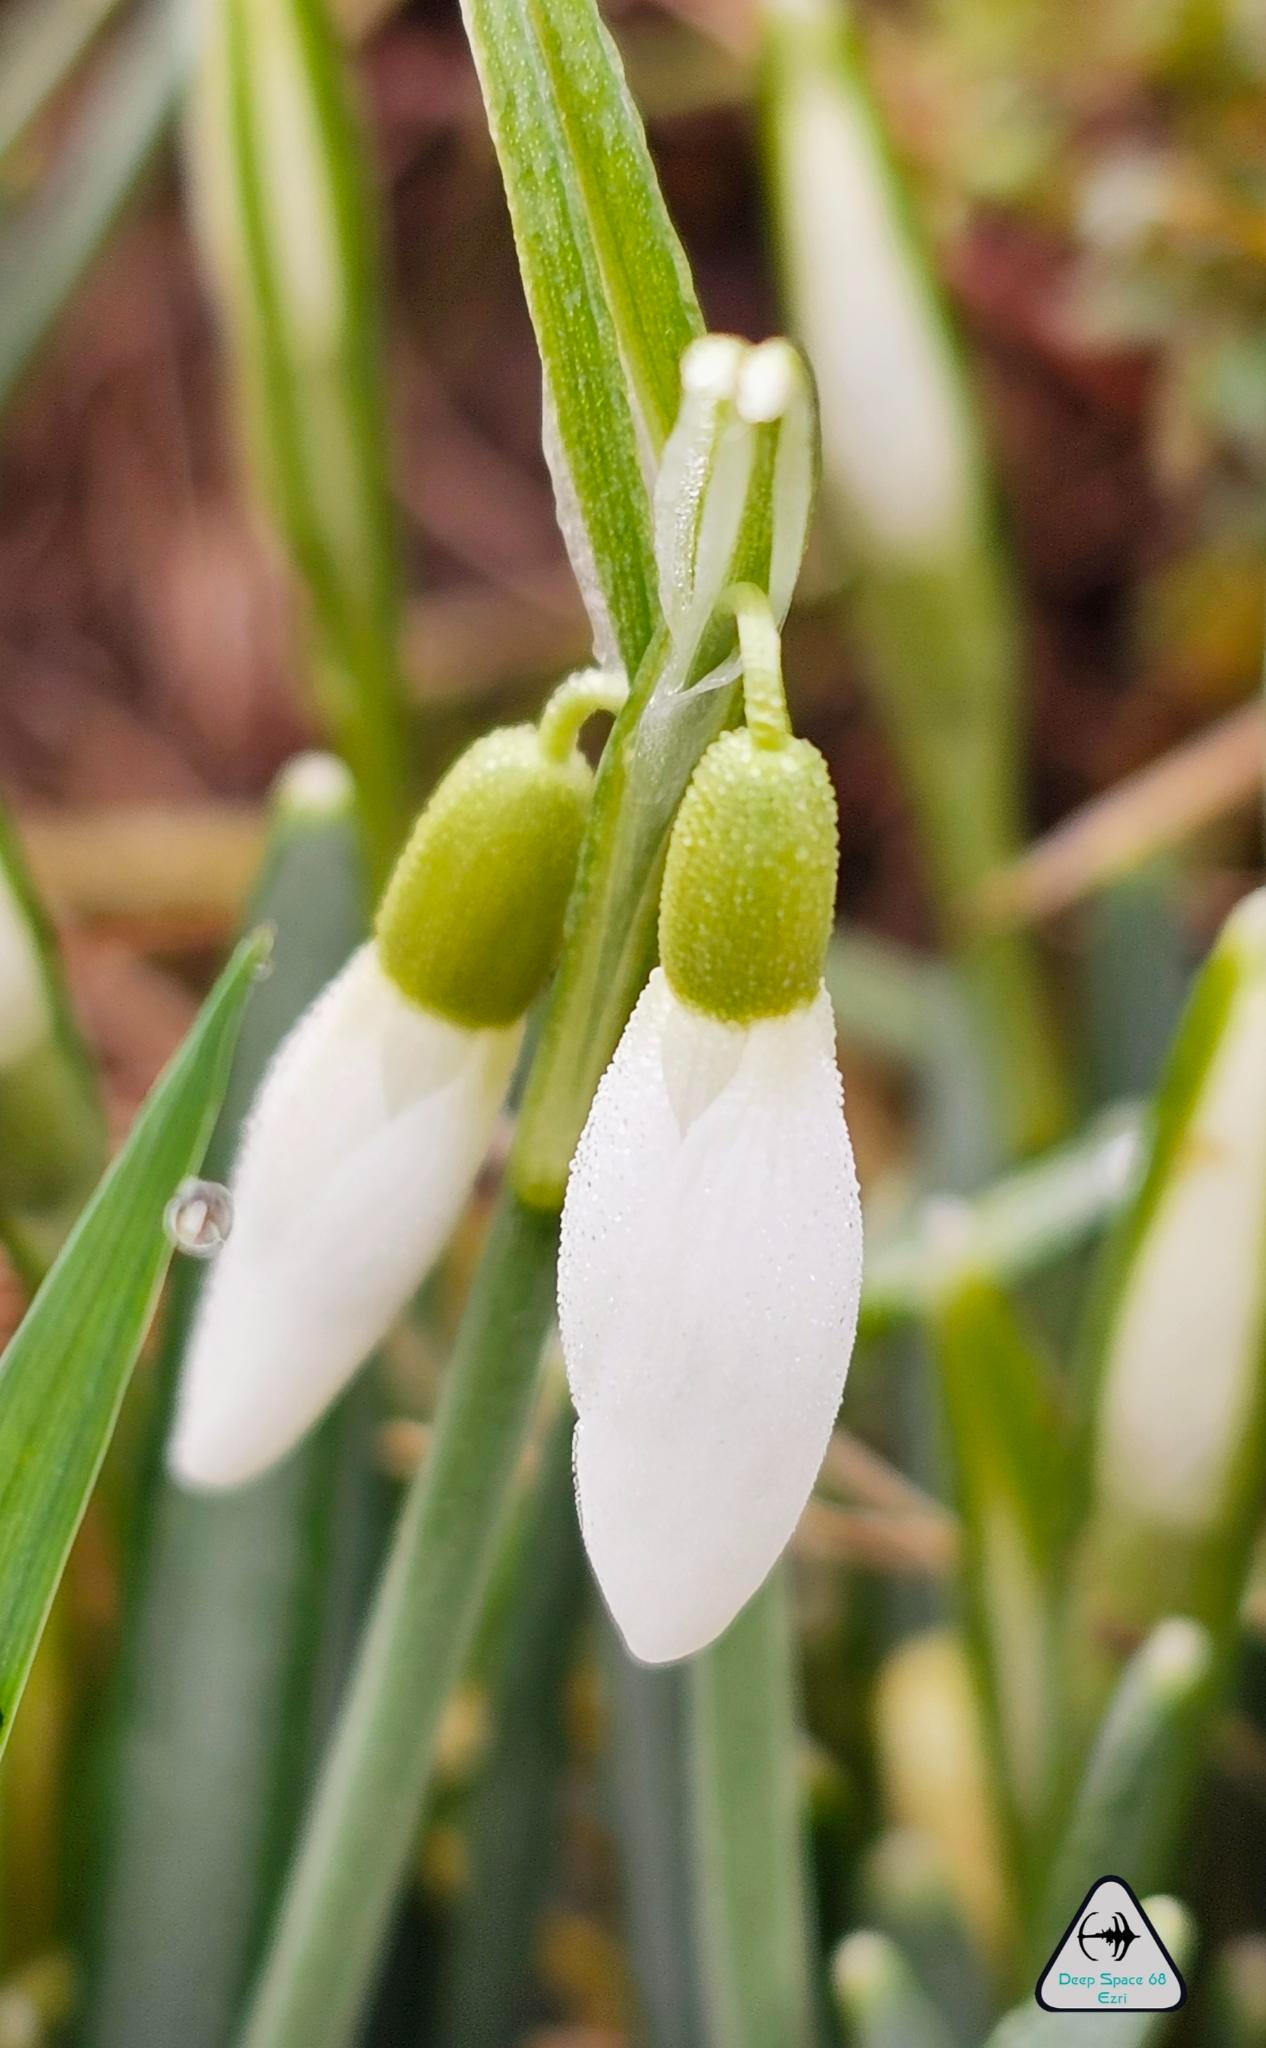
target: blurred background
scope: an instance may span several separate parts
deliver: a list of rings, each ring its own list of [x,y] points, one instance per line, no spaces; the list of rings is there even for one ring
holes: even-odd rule
[[[1023,679],[1017,801],[1027,845],[991,883],[994,919],[1036,935],[1082,1110],[1145,1093],[1158,1071],[1190,972],[1261,863],[1261,657],[1266,611],[1266,12],[1253,0],[943,0],[869,0],[857,10],[862,60],[961,343],[1019,596]],[[101,1069],[116,1137],[187,1027],[243,911],[265,844],[265,794],[282,763],[317,738],[292,579],[243,476],[226,360],[194,243],[174,121],[179,62],[129,63],[148,37],[145,9],[83,7],[82,58],[31,126],[0,100],[0,787],[63,937],[74,1004]],[[407,597],[403,660],[418,798],[470,736],[539,707],[549,683],[590,656],[590,632],[559,537],[540,441],[540,375],[493,150],[456,5],[343,2],[376,180],[386,279],[390,445]],[[931,1633],[877,1679],[882,1649],[940,1615],[955,1533],[941,1504],[897,1476],[930,1472],[901,1395],[924,1369],[904,1336],[858,1369],[850,1421],[892,1464],[841,1466],[839,1494],[893,1520],[885,1528],[817,1502],[799,1541],[819,1902],[830,1930],[855,1923],[860,1901],[920,1898],[948,1914],[933,1946],[968,2041],[999,2002],[981,1987],[1007,1921],[963,1693],[952,1645]],[[709,325],[755,338],[796,325],[778,286],[774,205],[761,138],[760,22],[741,0],[675,0],[608,10]],[[938,925],[904,779],[871,690],[847,558],[826,528],[815,534],[785,644],[793,715],[828,757],[841,802],[843,927],[932,958]],[[574,2047],[623,2040],[632,1993],[613,1900],[615,1860],[593,1774],[603,1724],[592,1663],[580,1659],[567,1679],[559,1880],[543,1922],[529,2008]],[[22,1766],[27,1808],[14,1833],[26,1904],[5,1930],[9,1967],[54,1952],[67,1927],[57,1762],[106,1697],[123,1573],[108,1513],[85,1522],[63,1606],[75,1650],[47,1708],[48,1773]],[[1214,1947],[1260,1924],[1266,1789],[1266,1583],[1251,1598],[1247,1690],[1221,1723],[1196,1847],[1182,1888]],[[910,1066],[844,1003],[845,1066],[862,1180],[894,1216],[916,1181],[980,1178],[930,1155]],[[481,1733],[478,1689],[456,1702],[400,1969],[407,2013],[465,1870],[465,1839],[444,1805],[466,1795]],[[463,1239],[393,1363],[403,1409],[423,1409],[471,1260]],[[87,117],[113,136],[121,217],[56,276],[61,233],[93,210]],[[409,1423],[375,1440],[384,1496],[419,1456]],[[1038,1323],[1066,1336],[1081,1267],[1030,1304]],[[1246,1950],[1243,2008],[1266,2008],[1266,1943]],[[25,1297],[0,1268],[0,1325],[7,1336]],[[31,7],[8,0],[0,31],[29,30]],[[879,1684],[888,1746],[865,1733]],[[375,2039],[419,2038],[387,2019]]]
[[[1248,701],[1260,672],[1266,508],[1266,135],[1261,100],[1266,24],[1247,0],[1106,0],[1091,10],[974,0],[942,5],[863,8],[867,62],[963,337],[1023,591],[1027,650],[1025,808],[1035,835]],[[38,877],[74,926],[70,962],[90,1026],[128,1109],[188,1019],[188,970],[230,930],[259,847],[259,801],[279,764],[311,735],[285,578],[241,484],[214,325],[199,278],[174,151],[160,144],[133,203],[9,405],[0,451],[0,785],[21,821]],[[559,540],[539,440],[538,370],[493,154],[456,8],[434,4],[355,23],[387,241],[395,485],[410,581],[406,663],[420,778],[431,779],[466,734],[539,702],[545,682],[588,654],[587,629]],[[612,17],[710,324],[756,337],[787,324],[775,287],[753,104],[757,24],[744,6],[694,0],[676,7],[616,7]],[[859,926],[920,943],[931,930],[902,791],[851,651],[839,571],[822,548],[811,561],[787,656],[798,718],[829,757],[842,801],[844,910]],[[1221,813],[1186,908],[1206,933],[1250,853],[1260,724],[1235,726],[1195,792],[1163,789],[1156,800]],[[51,175],[94,78],[89,67],[3,161],[8,201]],[[1057,955],[1079,947],[1077,920],[1051,918],[1045,936]]]

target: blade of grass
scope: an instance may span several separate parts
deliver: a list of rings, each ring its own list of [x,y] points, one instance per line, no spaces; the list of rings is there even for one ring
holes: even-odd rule
[[[544,65],[566,143],[569,163],[577,182],[640,429],[654,456],[659,454],[675,420],[679,397],[679,361],[688,344],[704,327],[687,262],[663,201],[640,117],[629,93],[620,57],[596,9],[586,0],[532,0],[526,20]]]
[[[984,1720],[995,1787],[1021,1898],[1032,1889],[1034,1834],[1047,1809],[1054,1744],[1054,1581],[1062,1519],[1066,1446],[1049,1376],[1005,1297],[981,1272],[969,1248],[960,1267],[954,1253],[933,1314],[934,1349],[946,1421],[950,1461],[963,1534],[963,1591],[967,1639]]]
[[[386,432],[379,269],[371,185],[342,49],[322,0],[216,0],[199,71],[191,154],[198,219],[229,340],[248,453],[307,602],[311,671],[318,707],[355,774],[372,876],[381,884],[398,848],[408,812],[406,728],[397,650],[402,626]]]
[[[166,127],[192,59],[192,8],[188,0],[145,0],[119,37],[91,90],[74,135],[47,183],[30,203],[0,227],[0,414],[6,409],[66,303],[125,206]]]
[[[1184,929],[1177,902],[1180,878],[1175,862],[1159,860],[1109,885],[1086,906],[1085,974],[1089,1065],[1097,1098],[1104,1102],[1148,1096],[1155,1088],[1182,1011],[1191,969],[1190,940]]]
[[[640,2012],[649,2048],[698,2048],[704,2029],[689,1808],[690,1668],[650,1668],[633,1663],[605,1612],[601,1617],[604,1689],[611,1719],[609,1751],[610,1786],[622,1878],[622,1916]]]
[[[712,1649],[689,1666],[691,1701],[692,1822],[705,1999],[705,2037],[712,2048],[806,2048],[813,2036],[805,1857],[797,1763],[798,1735],[793,1683],[793,1642],[785,1573],[780,1567]]]
[[[428,1777],[443,1705],[462,1667],[491,1570],[508,1487],[533,1401],[541,1352],[552,1311],[557,1218],[527,1208],[505,1190],[448,1371],[429,1456],[406,1503],[367,1627],[361,1655],[299,1848],[272,1945],[243,2030],[243,2048],[338,2048],[350,2038],[383,1941],[417,1821],[420,1789]]]
[[[85,2048],[121,2047],[149,2035],[193,2048],[215,2048],[229,2038],[263,1930],[267,1901],[288,1852],[326,1712],[322,1668],[332,1584],[340,1555],[339,1478],[349,1452],[363,1451],[361,1412],[374,1390],[364,1381],[290,1460],[256,1484],[228,1496],[182,1494],[158,1469],[129,1577],[132,1598],[102,1765],[104,1824],[88,1901],[89,1952],[80,2040]],[[310,756],[294,765],[279,785],[265,870],[252,902],[252,917],[271,919],[277,932],[274,969],[245,1018],[225,1102],[207,1153],[206,1172],[225,1179],[261,1076],[281,1039],[364,934],[364,887],[350,778],[335,761]],[[169,1405],[198,1296],[203,1269],[182,1265],[164,1337],[153,1463],[159,1468]]]
[[[268,948],[258,936],[238,947],[189,1037],[148,1098],[121,1153],[100,1184],[0,1362],[0,1748],[8,1733],[63,1566],[100,1465],[172,1252],[163,1226],[164,1207],[183,1178],[198,1170],[227,1079],[234,1041],[249,989]]]
[[[618,657],[631,677],[650,644],[657,613],[651,517],[632,399],[582,186],[533,17],[525,0],[465,0],[464,17],[503,174],[522,278],[537,338],[547,400],[555,421],[563,528],[586,600],[599,615],[599,656]],[[620,223],[631,238],[645,233],[645,218]],[[604,647],[603,620],[611,637]]]
[[[589,1582],[572,1497],[572,1414],[564,1395],[548,1434],[517,1544],[516,1567],[489,1692],[492,1738],[465,1826],[467,1875],[428,2048],[463,2048],[476,2041],[495,2048],[516,2038],[530,2000],[533,1938],[552,1869],[557,1814],[567,1750],[565,1687],[573,1662]]]
[[[1139,1892],[1152,1889],[1172,1875],[1216,1689],[1211,1640],[1206,1631],[1186,1619],[1172,1618],[1161,1623],[1127,1666],[1096,1738],[1082,1781],[1073,1796],[1034,1923],[1032,1958],[1035,1971],[1045,1962],[1067,1923],[1070,1902],[1086,1896],[1106,1870],[1128,1872],[1131,1886]]]

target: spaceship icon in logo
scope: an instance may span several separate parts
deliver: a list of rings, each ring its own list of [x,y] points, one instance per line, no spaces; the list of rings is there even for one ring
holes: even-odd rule
[[[1092,1912],[1086,1915],[1078,1929],[1078,1943],[1083,1954],[1092,1962],[1109,1958],[1118,1963],[1124,1958],[1139,1936],[1122,1911],[1118,1910],[1109,1919]]]

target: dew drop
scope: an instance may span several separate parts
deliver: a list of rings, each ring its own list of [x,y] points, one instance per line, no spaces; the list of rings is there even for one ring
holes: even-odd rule
[[[275,969],[273,955],[277,932],[276,924],[267,921],[258,927],[253,935],[258,948],[258,953],[251,977],[257,983],[269,979]]]
[[[232,1195],[221,1183],[190,1177],[181,1183],[164,1210],[164,1227],[168,1237],[178,1251],[197,1259],[210,1259],[220,1250],[230,1233],[233,1219]]]

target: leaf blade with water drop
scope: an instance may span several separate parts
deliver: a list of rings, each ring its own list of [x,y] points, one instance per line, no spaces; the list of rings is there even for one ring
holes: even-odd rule
[[[199,1166],[225,1087],[239,1020],[267,943],[258,936],[239,947],[205,1005],[193,1030],[150,1094],[122,1150],[101,1183],[0,1362],[0,1750],[5,1742],[62,1569],[100,1466],[171,1255],[163,1227],[163,1210],[171,1192]]]

